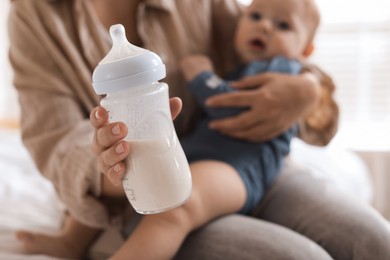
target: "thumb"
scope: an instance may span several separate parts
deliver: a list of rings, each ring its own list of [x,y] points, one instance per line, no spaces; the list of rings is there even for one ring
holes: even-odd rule
[[[33,235],[31,233],[23,231],[18,231],[15,233],[16,239],[20,241],[24,241],[33,240]]]
[[[180,98],[176,97],[170,99],[170,107],[173,120],[174,119],[175,119],[180,112],[182,108],[182,102]]]

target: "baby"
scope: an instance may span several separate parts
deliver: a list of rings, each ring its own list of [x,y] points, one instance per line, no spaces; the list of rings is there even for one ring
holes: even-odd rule
[[[212,109],[204,105],[204,101],[211,95],[236,91],[228,85],[230,80],[236,80],[242,77],[267,71],[297,74],[301,69],[300,62],[312,53],[313,47],[312,43],[319,20],[319,13],[313,0],[255,0],[244,11],[237,28],[235,42],[237,52],[242,59],[242,64],[224,80],[215,75],[210,61],[202,56],[189,57],[183,60],[182,65],[183,72],[189,83],[190,91],[196,96],[206,116],[192,133],[180,141],[190,162],[193,185],[193,190],[190,200],[185,204],[172,210],[158,214],[143,216],[141,220],[133,232],[111,259],[172,259],[189,233],[217,217],[235,212],[250,213],[262,198],[265,189],[273,182],[279,171],[283,159],[289,152],[290,141],[296,132],[294,127],[277,137],[264,143],[252,143],[227,137],[208,128],[208,123],[211,119],[228,117],[233,115],[244,116],[250,112],[248,108]],[[23,240],[26,251],[48,254],[60,257],[80,256],[84,254],[97,231],[81,224],[70,217],[71,230],[83,230],[84,236],[77,236],[72,232],[66,230],[57,237],[21,232],[17,235]],[[66,252],[70,240],[79,246],[75,252]]]
[[[237,108],[212,108],[205,105],[207,98],[219,94],[236,92],[230,82],[248,76],[265,72],[273,72],[293,74],[298,74],[301,70],[301,60],[308,56],[312,52],[314,35],[319,23],[319,13],[313,2],[307,0],[271,1],[254,0],[245,12],[238,25],[235,37],[235,48],[243,63],[238,67],[223,80],[213,73],[213,68],[209,59],[201,55],[196,55],[185,58],[182,62],[181,66],[186,79],[189,83],[189,89],[200,105],[205,115],[203,119],[192,133],[181,140],[182,145],[187,157],[190,162],[198,162],[204,160],[222,161],[233,167],[241,178],[246,188],[246,200],[240,212],[248,215],[259,202],[267,188],[272,184],[279,172],[283,158],[289,153],[290,142],[296,131],[294,126],[279,136],[264,143],[253,143],[231,138],[210,129],[209,124],[211,120],[237,116],[243,118],[250,113],[245,107]]]

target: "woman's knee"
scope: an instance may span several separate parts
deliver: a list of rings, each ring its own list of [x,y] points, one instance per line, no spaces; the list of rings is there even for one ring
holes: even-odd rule
[[[360,208],[360,211],[352,211],[351,214],[346,214],[344,218],[338,217],[338,225],[333,225],[333,227],[329,227],[329,230],[323,240],[323,245],[333,258],[343,260],[363,260],[367,259],[386,260],[390,259],[390,224],[377,212],[367,205]]]
[[[349,259],[358,260],[368,259],[385,260],[390,260],[390,225],[382,221],[378,221],[373,223],[367,223],[368,225],[364,226],[358,234],[360,237],[355,240],[353,251],[353,257]]]
[[[350,251],[352,255],[344,259],[362,260],[367,259],[386,260],[390,259],[390,228],[388,223],[380,216],[375,212],[369,217],[363,220],[359,223],[355,223],[356,227],[350,227],[356,229],[356,231],[350,233],[349,241],[350,241],[348,246],[352,249]]]
[[[188,260],[195,259],[233,259],[250,260],[254,259],[295,260],[330,260],[332,259],[326,251],[317,244],[303,236],[288,229],[268,222],[239,215],[230,215],[218,219],[192,233],[185,241],[175,259],[184,259]]]

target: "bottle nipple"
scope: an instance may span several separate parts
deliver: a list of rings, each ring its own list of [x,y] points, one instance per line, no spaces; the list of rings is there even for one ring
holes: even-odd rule
[[[116,24],[116,25],[111,26],[109,31],[113,42],[113,46],[118,46],[118,44],[128,41],[127,40],[125,36],[125,30],[124,26],[120,24]]]
[[[112,41],[112,46],[110,51],[107,56],[103,58],[100,62],[100,64],[107,63],[119,60],[124,58],[128,58],[140,54],[144,53],[148,50],[136,46],[127,41],[124,25],[120,24],[116,24],[111,26],[109,31]]]

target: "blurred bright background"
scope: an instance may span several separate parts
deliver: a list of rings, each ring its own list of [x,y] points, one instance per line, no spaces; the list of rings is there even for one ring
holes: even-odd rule
[[[12,88],[12,75],[10,67],[8,63],[8,45],[6,23],[7,18],[7,14],[9,7],[9,0],[0,0],[0,122],[8,121],[14,121],[18,119],[19,115],[19,109],[17,103],[16,93]]]

